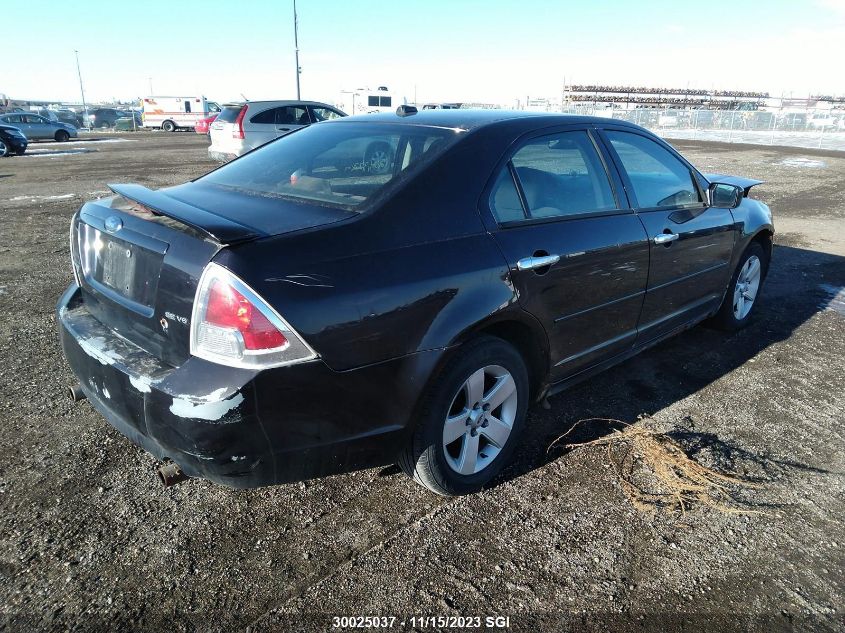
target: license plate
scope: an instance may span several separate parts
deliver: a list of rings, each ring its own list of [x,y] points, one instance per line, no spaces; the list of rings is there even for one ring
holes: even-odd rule
[[[114,242],[109,240],[105,245],[102,255],[102,282],[112,288],[125,295],[129,295],[134,281],[137,258],[137,254],[131,245]]]

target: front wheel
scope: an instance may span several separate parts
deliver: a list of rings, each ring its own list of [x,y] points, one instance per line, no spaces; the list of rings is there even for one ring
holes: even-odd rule
[[[525,362],[515,348],[499,338],[483,336],[466,344],[444,369],[422,399],[415,433],[399,457],[400,468],[418,483],[443,496],[455,496],[478,491],[491,481],[509,461],[523,427],[529,399],[529,381]]]
[[[11,154],[11,150],[7,144],[1,139],[0,140],[0,157],[5,157]]]
[[[721,307],[713,319],[713,324],[726,331],[736,331],[747,326],[751,319],[767,271],[769,260],[760,243],[752,242],[742,255],[733,274]]]
[[[58,142],[64,142],[69,141],[70,135],[67,131],[63,130],[58,130],[55,134],[54,138]]]
[[[391,148],[387,143],[377,142],[369,146],[365,152],[364,163],[368,172],[372,174],[382,175],[389,172],[391,164]]]

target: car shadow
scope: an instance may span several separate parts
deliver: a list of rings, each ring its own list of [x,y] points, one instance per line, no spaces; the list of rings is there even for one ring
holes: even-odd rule
[[[771,266],[753,322],[741,332],[727,334],[703,324],[685,332],[549,399],[550,410],[536,404],[529,410],[526,430],[517,456],[492,485],[518,477],[559,458],[567,452],[564,445],[586,442],[602,437],[621,427],[610,419],[632,424],[642,415],[648,416],[698,391],[746,363],[771,345],[787,339],[810,318],[827,307],[831,290],[845,286],[845,257],[786,245],[775,245]],[[678,428],[669,434],[693,456],[705,449],[724,471],[754,473],[765,478],[771,468],[812,469],[807,465],[794,462],[781,462],[758,456],[725,442],[714,435],[694,430],[695,421],[689,419],[678,422]],[[550,446],[564,433],[566,438],[549,450]]]

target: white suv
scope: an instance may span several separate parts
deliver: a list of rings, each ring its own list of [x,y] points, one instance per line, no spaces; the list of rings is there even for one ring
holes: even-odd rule
[[[212,160],[225,161],[230,160],[266,143],[300,128],[320,121],[347,116],[344,112],[323,103],[298,101],[251,101],[247,102],[224,104],[222,111],[210,127],[211,144],[208,150],[209,156]]]

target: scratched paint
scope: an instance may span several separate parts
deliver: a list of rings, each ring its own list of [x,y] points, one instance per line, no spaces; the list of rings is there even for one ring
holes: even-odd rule
[[[218,400],[228,389],[222,388],[206,396],[175,396],[169,410],[178,417],[201,419],[212,421],[217,421],[224,417],[227,413],[238,406],[244,399],[243,395],[239,393],[232,397],[224,400]]]
[[[84,339],[79,339],[79,343],[84,352],[91,357],[94,358],[104,365],[112,365],[116,362],[123,360],[122,356],[106,346],[105,338],[100,336]]]

